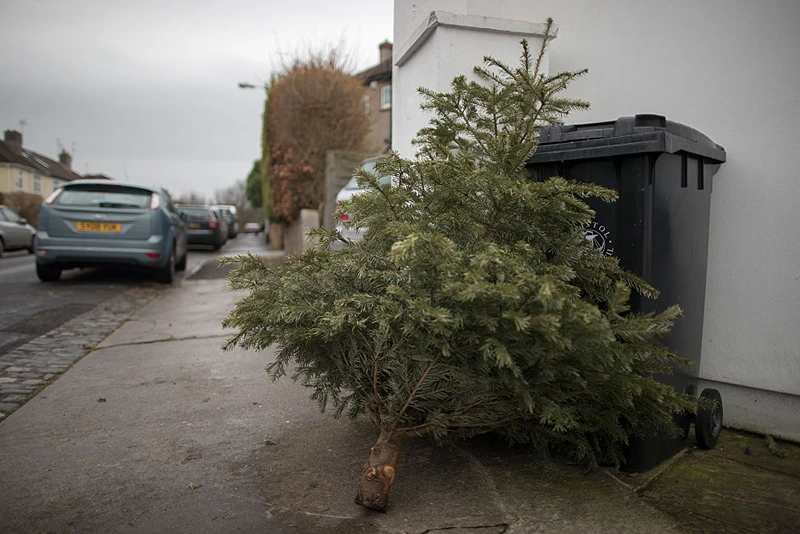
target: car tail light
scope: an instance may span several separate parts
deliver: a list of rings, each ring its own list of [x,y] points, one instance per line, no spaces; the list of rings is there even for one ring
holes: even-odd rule
[[[217,229],[218,225],[218,224],[217,220],[213,219],[212,218],[209,222],[209,228],[213,230]]]
[[[45,201],[45,204],[49,205],[53,203],[54,201],[59,195],[59,194],[64,190],[60,188],[56,190],[50,195],[48,197]]]
[[[340,210],[340,206],[338,203],[336,206],[336,210],[334,211],[338,212],[338,216],[337,218],[341,221],[347,221],[349,220],[349,216],[347,213],[339,211]]]
[[[161,254],[159,253],[153,252],[149,252],[145,255],[149,258],[153,259],[157,259],[161,257]]]
[[[150,209],[152,210],[156,210],[160,208],[161,201],[160,199],[160,195],[153,193],[151,197]]]

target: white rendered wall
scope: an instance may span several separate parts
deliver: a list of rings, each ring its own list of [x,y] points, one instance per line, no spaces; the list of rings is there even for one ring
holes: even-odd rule
[[[430,23],[431,10],[423,7],[437,2],[407,2],[397,1],[395,5],[395,39],[400,38],[400,42],[395,41],[393,84],[392,148],[405,157],[413,157],[418,150],[410,143],[420,129],[427,125],[432,115],[419,109],[423,101],[417,90],[421,87],[440,92],[448,92],[453,78],[462,74],[472,79],[478,79],[471,70],[475,65],[483,65],[483,59],[489,50],[492,56],[511,65],[518,64],[522,49],[520,42],[527,38],[534,57],[538,54],[546,25],[542,22],[523,19],[515,21],[490,17],[485,13],[453,13],[436,9],[436,23]],[[548,56],[543,57],[543,72],[547,74]],[[398,17],[403,29],[398,30]],[[409,10],[398,16],[398,11]]]
[[[570,123],[602,121],[639,113],[657,113],[700,130],[726,149],[728,158],[714,178],[713,186],[704,334],[700,373],[705,383],[723,391],[726,424],[800,440],[800,215],[800,108],[798,104],[800,39],[800,3],[796,0],[668,0],[643,2],[639,0],[433,0],[395,3],[395,43],[402,42],[432,10],[535,21],[553,17],[560,31],[550,51],[550,72],[589,68],[589,75],[574,84],[569,94],[590,100],[592,109],[572,115]],[[447,72],[467,72],[475,64],[474,55],[494,54],[489,41],[480,36],[447,57]],[[407,149],[414,110],[405,107],[393,133],[394,143],[404,157],[414,155]],[[402,66],[394,70],[395,99],[409,104],[408,89],[426,81],[407,76]],[[433,79],[442,56],[427,57]]]

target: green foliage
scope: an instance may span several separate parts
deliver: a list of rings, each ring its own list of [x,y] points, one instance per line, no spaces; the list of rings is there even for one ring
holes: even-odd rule
[[[246,180],[246,197],[250,204],[254,208],[263,208],[263,186],[262,182],[263,178],[262,164],[262,160],[260,159],[255,161],[251,170]]]
[[[600,462],[622,462],[621,448],[632,434],[644,434],[655,426],[674,431],[673,414],[695,407],[693,400],[650,378],[680,360],[658,343],[681,312],[674,306],[657,315],[631,313],[628,306],[631,289],[652,297],[656,291],[586,242],[583,228],[595,215],[583,199],[615,200],[615,192],[593,185],[556,178],[540,183],[531,181],[524,165],[535,149],[538,130],[589,104],[556,96],[583,71],[547,76],[540,72],[543,49],[534,61],[524,41],[522,59],[517,69],[486,57],[486,68],[474,69],[480,83],[456,77],[448,94],[421,90],[434,117],[417,139],[420,150],[417,160],[405,160],[392,153],[380,161],[373,175],[359,170],[359,181],[371,189],[342,206],[356,224],[367,228],[363,238],[339,251],[328,250],[331,243],[344,238],[335,231],[314,230],[321,243],[271,268],[255,257],[239,257],[230,279],[232,289],[248,291],[223,324],[238,330],[226,345],[260,349],[276,344],[278,357],[266,369],[276,379],[289,372],[307,386],[322,409],[332,405],[335,415],[367,416],[383,431],[414,436],[469,436],[490,431],[593,466]],[[378,176],[393,175],[393,185],[379,185]]]
[[[270,83],[265,86],[265,95],[264,108],[262,116],[262,135],[261,146],[262,150],[261,165],[261,184],[262,190],[261,199],[264,212],[264,217],[271,222],[281,222],[275,214],[273,206],[272,181],[270,169],[271,155],[268,132],[269,104],[270,89],[275,80],[273,78]]]

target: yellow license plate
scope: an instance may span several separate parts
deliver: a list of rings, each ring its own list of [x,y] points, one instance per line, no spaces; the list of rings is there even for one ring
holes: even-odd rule
[[[189,228],[198,228],[200,227],[200,223],[194,222],[190,222],[185,225]]]
[[[79,221],[77,224],[77,231],[100,232],[115,232],[117,233],[121,231],[121,223],[97,222]]]

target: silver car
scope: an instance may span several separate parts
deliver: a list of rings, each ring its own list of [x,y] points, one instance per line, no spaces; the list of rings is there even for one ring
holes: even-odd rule
[[[239,225],[238,221],[237,208],[232,205],[213,205],[215,206],[210,206],[220,212],[228,226],[227,235],[228,239],[235,239],[239,232]]]
[[[9,251],[21,249],[27,249],[30,253],[34,253],[34,240],[36,233],[36,229],[29,225],[26,219],[22,218],[15,212],[6,206],[0,204],[0,258],[5,251]]]
[[[357,226],[351,220],[350,215],[345,212],[339,212],[339,217],[336,224],[336,228],[344,238],[352,241],[356,241],[360,240],[367,228]],[[359,185],[356,175],[353,176],[343,188],[339,192],[336,197],[336,210],[339,211],[341,203],[350,199],[354,196],[362,193],[368,190]],[[372,157],[362,161],[359,168],[370,173],[375,172],[375,165],[380,157]],[[379,184],[383,185],[392,184],[392,176],[384,176],[378,179]],[[335,242],[332,246],[333,250],[341,249],[344,245],[340,242]]]
[[[43,281],[57,281],[63,269],[110,265],[126,265],[150,270],[161,283],[172,283],[176,271],[186,268],[187,252],[185,225],[166,191],[160,188],[98,180],[76,180],[65,185],[52,194],[42,206],[35,246],[37,276]]]

